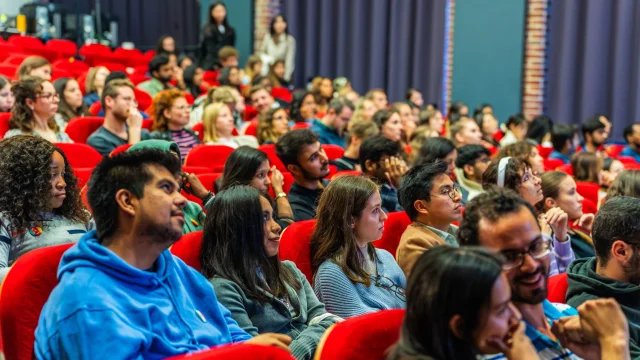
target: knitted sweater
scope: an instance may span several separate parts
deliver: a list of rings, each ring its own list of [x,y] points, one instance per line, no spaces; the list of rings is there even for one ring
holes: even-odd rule
[[[392,291],[375,285],[375,279],[368,287],[360,283],[354,284],[336,263],[330,260],[326,260],[319,267],[314,279],[314,290],[319,300],[324,303],[327,311],[343,318],[347,318],[380,310],[406,307],[406,299]],[[381,285],[386,287],[395,284],[404,290],[406,287],[406,277],[392,255],[384,250],[376,249],[377,259],[376,263]]]

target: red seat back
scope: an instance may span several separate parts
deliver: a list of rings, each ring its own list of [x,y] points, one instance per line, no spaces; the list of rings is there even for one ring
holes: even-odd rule
[[[115,156],[116,155],[127,151],[132,145],[133,144],[124,144],[116,147],[109,155],[111,157]]]
[[[100,112],[102,108],[102,105],[100,101],[96,101],[89,107],[89,111],[92,115],[97,116]]]
[[[339,171],[331,177],[331,180],[333,180],[341,176],[350,176],[348,175],[354,176],[358,176],[362,174],[362,172],[361,171],[353,170],[347,170],[343,171]]]
[[[10,80],[16,79],[16,74],[18,67],[17,65],[8,64],[6,63],[2,63],[4,64],[0,64],[0,75],[2,75],[6,77]]]
[[[280,260],[289,260],[294,262],[298,268],[306,277],[310,284],[312,283],[313,277],[311,266],[310,247],[310,241],[311,235],[315,227],[316,220],[307,220],[294,223],[288,226],[282,234],[280,243],[279,256]]]
[[[204,132],[203,123],[201,122],[196,124],[192,127],[192,131],[196,132],[201,142],[204,142]]]
[[[36,37],[24,35],[24,36],[15,35],[8,39],[8,43],[16,45],[29,50],[38,50],[44,48],[44,45],[42,41]]]
[[[311,125],[305,122],[296,122],[292,128],[292,130],[303,129],[309,128]]]
[[[638,163],[635,159],[634,157],[626,156],[619,156],[618,159],[621,162],[625,165],[625,168],[628,165],[637,165]]]
[[[204,145],[200,144],[193,147],[189,152],[185,160],[185,165],[192,166],[206,167],[212,170],[211,173],[216,168],[223,167],[226,160],[230,154],[234,149],[230,147],[222,145]]]
[[[290,91],[286,88],[282,87],[273,87],[271,91],[271,95],[275,98],[279,99],[288,103],[292,102],[292,95]]]
[[[5,133],[10,130],[9,126],[9,122],[11,117],[11,113],[9,112],[1,112],[0,115],[0,139],[4,138]]]
[[[288,170],[283,163],[279,158],[276,153],[275,148],[275,144],[265,144],[258,147],[258,149],[262,151],[266,154],[269,159],[271,167],[272,166],[276,165],[276,169],[280,170],[282,172],[288,172]]]
[[[401,212],[392,212],[387,214],[388,218],[385,222],[382,237],[378,240],[373,242],[373,244],[376,248],[383,249],[389,252],[394,256],[395,256],[400,239],[403,233],[411,222],[407,214],[403,211]]]
[[[344,153],[345,149],[337,145],[335,145],[323,144],[322,147],[329,160],[336,160],[342,157]]]
[[[568,288],[567,274],[565,273],[560,274],[549,277],[548,282],[548,289],[547,300],[551,302],[558,303],[566,304],[566,295]]]
[[[553,150],[553,147],[546,147],[541,145],[537,145],[537,149],[538,149],[540,155],[544,158],[548,158]]]
[[[5,60],[11,56],[24,51],[23,48],[14,44],[6,43],[0,43],[0,61],[4,61]]]
[[[102,125],[104,121],[104,117],[90,117],[78,117],[70,120],[66,127],[65,131],[74,142],[79,143],[85,143],[90,135],[98,129]]]
[[[320,360],[347,359],[356,360],[382,360],[386,358],[387,349],[397,342],[400,336],[405,310],[400,309],[384,310],[347,319],[343,322],[338,323],[327,331],[318,348],[315,359]]]
[[[87,184],[94,169],[95,168],[92,167],[88,168],[73,168],[73,171],[77,178],[78,179],[77,188],[82,188]]]
[[[256,137],[258,136],[257,134],[258,122],[257,120],[253,120],[245,129],[244,134]]]
[[[66,59],[60,59],[56,61],[52,64],[54,74],[57,71],[62,70],[72,74],[74,78],[78,78],[78,82],[81,83],[82,81],[79,77],[90,69],[89,65],[82,61],[73,59],[70,60],[65,58]],[[81,89],[84,94],[84,85],[85,84],[81,85]]]
[[[197,174],[197,176],[200,181],[205,188],[210,191],[214,191],[214,184],[217,179],[223,174],[219,173],[204,173],[202,174]]]
[[[34,250],[20,257],[13,265],[2,285],[2,291],[0,295],[0,331],[6,359],[27,360],[33,359],[34,333],[37,326],[41,311],[51,292],[58,282],[57,277],[57,270],[63,253],[74,244],[64,244]]]
[[[596,183],[584,182],[577,181],[576,183],[577,187],[576,188],[577,192],[581,195],[587,200],[591,201],[594,204],[598,204],[599,194],[599,187]]]
[[[145,111],[151,106],[153,99],[150,94],[147,93],[137,88],[134,88],[134,94],[136,99],[138,103],[138,109],[142,111]]]
[[[543,159],[544,169],[546,171],[552,171],[556,170],[559,166],[564,165],[564,164],[563,160],[559,159],[553,159],[545,158]]]
[[[229,345],[212,348],[204,351],[196,352],[168,358],[167,360],[225,360],[229,359],[250,360],[295,360],[288,351],[272,346],[241,343],[239,344]]]
[[[571,165],[569,164],[564,164],[557,167],[556,170],[559,171],[563,172],[571,176],[573,176],[573,170]]]
[[[249,121],[252,120],[258,116],[258,112],[256,108],[250,105],[246,105],[245,107],[244,118],[245,121]]]
[[[102,159],[102,157],[98,151],[88,145],[81,143],[56,143],[55,145],[63,151],[72,168],[94,168]]]
[[[184,235],[175,243],[174,243],[170,249],[171,253],[181,259],[188,265],[199,271],[201,270],[200,254],[202,247],[202,239],[203,231],[196,231]]]
[[[69,40],[59,39],[49,39],[45,45],[45,47],[58,53],[58,58],[67,58],[72,57],[76,54],[77,50],[77,46],[75,42]]]
[[[605,150],[608,156],[616,158],[624,148],[626,146],[622,144],[611,144],[606,147],[606,150]]]
[[[211,173],[211,169],[207,167],[193,166],[188,166],[186,165],[182,167],[183,172],[192,173],[197,175],[200,174]]]

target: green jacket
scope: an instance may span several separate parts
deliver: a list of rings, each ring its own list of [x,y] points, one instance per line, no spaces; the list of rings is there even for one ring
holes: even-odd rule
[[[567,268],[568,280],[567,303],[573,307],[576,308],[587,300],[602,298],[614,298],[620,305],[627,318],[629,324],[630,338],[630,350],[632,359],[640,359],[640,286],[633,284],[625,283],[601,276],[595,272],[596,268],[596,258],[577,259]]]

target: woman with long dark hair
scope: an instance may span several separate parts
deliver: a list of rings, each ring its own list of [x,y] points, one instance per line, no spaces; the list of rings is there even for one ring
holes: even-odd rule
[[[60,78],[53,82],[53,85],[57,93],[60,100],[58,106],[58,110],[55,116],[56,123],[63,131],[68,122],[75,117],[90,116],[89,107],[83,103],[83,96],[78,83],[74,78]]]
[[[345,318],[385,309],[404,308],[406,303],[404,291],[406,284],[405,276],[392,255],[386,251],[374,247],[372,242],[381,238],[387,216],[382,209],[382,202],[377,184],[365,177],[359,176],[341,176],[330,183],[322,194],[317,209],[317,222],[311,238],[310,251],[312,269],[314,273],[314,289],[317,296],[325,305],[328,311]]]
[[[438,160],[445,162],[448,166],[447,173],[450,177],[454,173],[456,158],[457,160],[457,150],[454,143],[449,139],[438,137],[427,138],[423,144],[419,151],[415,160],[414,166],[419,166],[428,163],[432,163]]]
[[[284,183],[284,178],[281,172],[271,165],[267,156],[263,151],[247,146],[241,146],[233,151],[226,160],[223,174],[220,181],[220,189],[223,190],[229,187],[237,185],[245,185],[254,187],[262,193],[268,194],[270,184],[276,197],[274,206],[275,210],[274,215],[279,225],[284,229],[293,222],[293,213],[286,194],[283,189]]]
[[[205,70],[213,70],[218,64],[218,51],[225,46],[235,46],[236,38],[235,29],[229,25],[227,17],[227,9],[225,4],[221,1],[217,1],[210,6],[208,11],[209,17],[209,22],[202,28],[203,40],[200,46],[200,66]]]
[[[34,136],[16,136],[0,142],[0,172],[2,176],[0,189],[0,283],[16,259],[28,252],[42,247],[75,242],[86,232],[93,228],[90,214],[84,209],[74,173],[63,152],[47,140]]]
[[[286,82],[291,82],[291,77],[295,67],[296,42],[294,37],[288,33],[288,25],[286,19],[281,13],[272,18],[270,25],[269,33],[265,34],[262,43],[261,53],[266,55],[275,61],[280,60],[284,62],[284,73],[282,77]]]
[[[471,360],[482,354],[494,354],[503,352],[507,359],[538,359],[535,349],[525,334],[525,324],[520,321],[521,314],[511,301],[511,291],[509,282],[502,270],[502,259],[481,249],[438,246],[420,256],[416,263],[408,281],[407,293],[407,309],[400,339],[391,352],[388,360],[413,359],[461,360]]]
[[[326,329],[340,319],[326,311],[324,306],[316,297],[306,278],[293,262],[278,260],[281,228],[274,218],[272,200],[265,194],[252,187],[235,185],[221,191],[208,208],[208,214],[204,229],[201,256],[202,272],[213,284],[218,301],[226,307],[241,328],[254,336],[268,331],[288,335],[293,339],[289,346],[296,359],[312,359],[319,341]]]

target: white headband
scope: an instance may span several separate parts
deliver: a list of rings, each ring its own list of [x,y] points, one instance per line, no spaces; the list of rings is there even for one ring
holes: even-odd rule
[[[504,187],[505,175],[506,166],[507,166],[509,161],[512,157],[505,157],[500,160],[498,166],[498,173],[497,186],[500,187]]]

